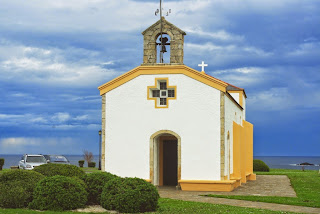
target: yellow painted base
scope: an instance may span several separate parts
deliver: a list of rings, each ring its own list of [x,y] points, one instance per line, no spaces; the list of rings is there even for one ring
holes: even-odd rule
[[[241,187],[241,178],[239,177],[240,178],[232,177],[231,176],[230,180],[235,181],[235,188],[239,187],[240,185]]]
[[[228,192],[232,191],[236,188],[237,182],[238,181],[232,180],[219,181],[207,180],[179,180],[179,183],[183,191],[219,191]]]
[[[149,183],[153,182],[151,180],[151,179],[143,179]]]
[[[249,180],[256,180],[256,174],[250,174],[248,178],[246,179]]]

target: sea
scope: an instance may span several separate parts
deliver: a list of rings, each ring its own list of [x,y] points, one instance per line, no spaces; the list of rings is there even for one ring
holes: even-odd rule
[[[319,170],[320,168],[320,156],[266,156],[254,156],[254,159],[259,159],[265,162],[270,168],[291,169],[301,169],[300,163],[308,162],[309,163],[314,164],[314,166],[305,166],[306,171],[307,170]],[[6,169],[10,168],[10,166],[17,166],[19,161],[20,161],[22,154],[14,155],[4,155],[0,154],[0,158],[4,158],[5,162],[3,168]],[[74,165],[78,166],[78,161],[80,160],[84,160],[83,155],[64,155],[70,162],[73,166]],[[98,166],[99,159],[99,155],[94,155],[94,157],[93,161],[96,162],[96,166]],[[85,168],[87,165],[87,163],[85,163]]]

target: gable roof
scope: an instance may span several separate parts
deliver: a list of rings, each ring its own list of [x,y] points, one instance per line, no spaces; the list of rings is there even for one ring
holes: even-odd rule
[[[176,30],[180,33],[184,35],[186,35],[186,33],[182,30],[173,24],[168,21],[163,17],[162,18],[163,25],[167,24],[172,30]],[[152,30],[154,28],[158,25],[160,25],[160,20],[159,20],[152,25],[142,32],[142,36],[143,35],[148,31]]]
[[[202,72],[196,70],[184,65],[161,65],[157,66],[139,66],[131,70],[112,80],[98,87],[100,91],[100,96],[127,82],[141,75],[167,74],[183,74],[189,77],[199,81],[205,84],[224,92],[228,92],[228,87],[234,87],[238,90],[244,91],[244,89],[239,88],[211,76]]]

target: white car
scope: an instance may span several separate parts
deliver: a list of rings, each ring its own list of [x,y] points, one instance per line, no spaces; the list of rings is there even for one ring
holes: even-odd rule
[[[19,168],[19,169],[23,169],[30,170],[34,169],[35,166],[39,166],[43,164],[46,164],[47,162],[46,158],[42,155],[34,155],[26,154],[22,156],[21,159],[18,164]]]

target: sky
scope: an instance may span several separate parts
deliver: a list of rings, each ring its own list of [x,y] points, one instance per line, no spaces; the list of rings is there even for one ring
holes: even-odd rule
[[[57,154],[82,154],[84,149],[99,154],[99,137],[98,132],[101,128],[101,98],[97,87],[142,64],[143,50],[143,31],[159,19],[154,13],[159,6],[159,0],[138,1],[130,0],[0,0],[0,154],[46,153]],[[320,0],[187,0],[175,1],[163,0],[164,11],[171,9],[171,13],[166,19],[186,32],[184,51],[184,64],[194,69],[201,70],[198,66],[203,60],[209,66],[205,68],[206,73],[229,83],[245,89],[247,96],[247,120],[254,124],[254,156],[320,156],[320,26]]]

